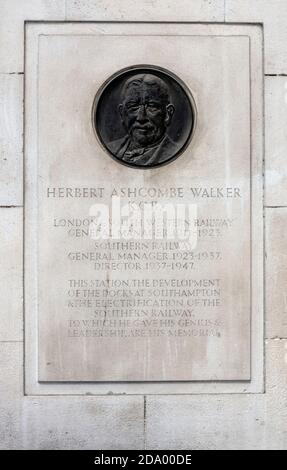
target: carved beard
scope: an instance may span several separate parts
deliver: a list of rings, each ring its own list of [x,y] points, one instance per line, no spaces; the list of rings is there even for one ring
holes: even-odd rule
[[[148,123],[140,125],[139,123],[135,123],[130,130],[129,134],[130,134],[134,146],[141,147],[151,146],[155,144],[161,140],[165,132],[165,127],[158,128],[160,127],[155,127],[152,123]]]

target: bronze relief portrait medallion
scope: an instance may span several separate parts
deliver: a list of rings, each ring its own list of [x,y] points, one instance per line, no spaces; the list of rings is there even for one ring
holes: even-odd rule
[[[160,67],[143,65],[145,66],[136,66],[121,70],[108,79],[101,87],[95,97],[92,110],[92,118],[94,130],[101,144],[108,154],[121,163],[136,168],[151,168],[158,167],[174,160],[184,152],[192,138],[196,122],[196,108],[194,100],[190,92],[183,82],[172,73]]]

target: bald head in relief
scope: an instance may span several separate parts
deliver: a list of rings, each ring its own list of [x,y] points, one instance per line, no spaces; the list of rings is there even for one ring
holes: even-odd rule
[[[141,73],[129,78],[124,82],[121,92],[121,101],[118,107],[119,115],[126,134],[123,138],[110,142],[108,146],[115,156],[128,164],[148,167],[160,164],[171,158],[180,150],[180,146],[171,139],[167,133],[168,128],[172,120],[175,109],[170,100],[168,85],[162,78],[150,73]]]

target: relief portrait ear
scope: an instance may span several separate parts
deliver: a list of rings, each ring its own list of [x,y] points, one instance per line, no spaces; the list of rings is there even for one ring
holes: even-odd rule
[[[119,104],[118,107],[118,111],[122,121],[123,121],[123,104]]]
[[[166,118],[165,120],[166,126],[169,126],[170,124],[175,111],[175,108],[173,104],[168,104],[166,107]]]

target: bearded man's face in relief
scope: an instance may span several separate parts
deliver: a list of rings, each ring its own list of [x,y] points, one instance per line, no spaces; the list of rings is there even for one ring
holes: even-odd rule
[[[163,138],[170,123],[174,112],[174,107],[169,101],[168,90],[166,84],[157,76],[150,74],[139,74],[126,82],[122,94],[122,102],[119,106],[119,110],[123,124],[127,131],[130,137],[133,148],[141,148],[156,145]]]

